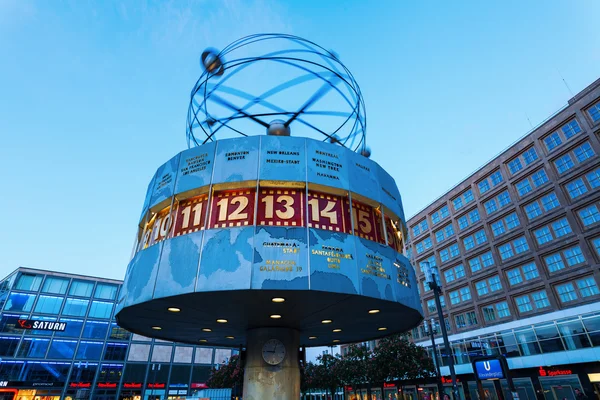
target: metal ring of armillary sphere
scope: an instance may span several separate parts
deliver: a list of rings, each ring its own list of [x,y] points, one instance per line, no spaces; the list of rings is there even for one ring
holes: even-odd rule
[[[257,34],[242,38],[230,44],[220,51],[210,48],[202,53],[200,60],[204,70],[192,90],[187,119],[187,137],[188,147],[193,147],[223,138],[264,134],[280,136],[290,136],[293,127],[294,136],[303,136],[338,144],[369,157],[370,151],[366,144],[366,121],[365,106],[359,86],[351,73],[341,62],[336,54],[308,40],[296,36],[281,34]]]

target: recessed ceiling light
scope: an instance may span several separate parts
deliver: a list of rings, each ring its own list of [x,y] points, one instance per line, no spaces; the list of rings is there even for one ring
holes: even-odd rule
[[[275,314],[271,315],[270,314],[270,318],[275,319],[280,319],[281,317],[281,315]]]
[[[343,330],[339,328],[335,328],[337,329],[333,329],[333,332],[340,332]]]
[[[333,342],[336,343],[341,341],[338,339],[334,339]]]
[[[273,299],[272,297],[272,302],[277,303],[281,303],[285,302],[285,298],[279,297],[274,297]]]
[[[312,340],[317,339],[317,337],[315,336],[311,336],[307,339]]]
[[[202,331],[205,332],[211,332],[213,331],[209,328],[203,328]]]
[[[229,321],[226,319],[217,319],[216,322],[219,323],[226,323]]]
[[[226,336],[227,339],[235,339],[235,337],[233,336]]]
[[[326,319],[321,321],[323,325],[324,324],[328,324],[333,322],[333,321],[329,319]]]
[[[384,331],[388,329],[385,327],[381,327],[377,329],[380,331]]]
[[[369,310],[368,313],[371,314],[375,314],[380,312],[380,310],[378,309],[371,309],[373,310]]]
[[[159,326],[152,326],[152,329],[155,330],[160,330],[163,329]]]
[[[199,341],[203,343],[206,343],[208,341],[205,339],[200,339]]]
[[[168,311],[176,313],[181,311],[181,309],[176,307],[170,307],[169,306]]]

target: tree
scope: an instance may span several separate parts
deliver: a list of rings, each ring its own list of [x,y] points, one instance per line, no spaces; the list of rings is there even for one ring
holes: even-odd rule
[[[228,363],[220,365],[218,369],[214,368],[212,369],[211,374],[207,382],[208,387],[213,388],[235,388],[233,387],[241,388],[243,385],[244,370],[239,361],[239,355],[234,355],[229,359]]]
[[[340,361],[338,357],[328,354],[324,354],[317,357],[317,363],[314,368],[314,383],[315,387],[325,390],[329,395],[330,392],[332,397],[341,385],[341,382],[339,378],[338,369]]]
[[[411,380],[430,377],[434,375],[435,368],[433,363],[423,348],[409,341],[407,335],[394,335],[380,340],[374,352],[378,367],[384,376],[383,380],[391,381],[402,380]]]
[[[356,387],[364,384],[367,388],[367,395],[371,396],[371,384],[380,378],[379,366],[374,357],[374,353],[365,346],[354,344],[349,346],[347,353],[341,359],[340,364],[338,369],[341,382],[345,385],[350,385],[354,390],[356,395]]]

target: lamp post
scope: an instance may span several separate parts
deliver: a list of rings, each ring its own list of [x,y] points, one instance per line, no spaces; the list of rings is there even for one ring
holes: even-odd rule
[[[424,322],[424,329],[426,334],[429,334],[431,339],[437,376],[437,383],[439,396],[439,400],[442,400],[443,398],[444,389],[441,381],[441,377],[440,366],[435,342],[434,335],[438,333],[436,324],[433,318],[431,318],[429,326],[426,320]]]
[[[445,322],[441,305],[440,296],[442,289],[437,266],[433,265],[426,260],[423,264],[423,271],[425,275],[425,280],[431,290],[433,291],[437,310],[446,353],[448,357],[448,364],[451,376],[452,384],[452,388],[454,400],[459,400],[460,398],[458,389],[454,364],[453,353],[451,350],[448,338]]]

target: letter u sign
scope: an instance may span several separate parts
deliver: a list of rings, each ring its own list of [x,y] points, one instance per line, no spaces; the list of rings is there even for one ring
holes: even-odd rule
[[[491,369],[490,362],[488,361],[484,361],[483,364],[486,371],[490,371]]]

